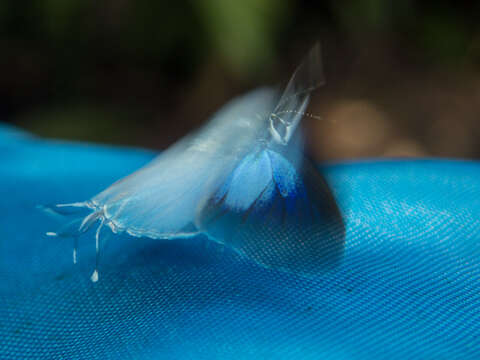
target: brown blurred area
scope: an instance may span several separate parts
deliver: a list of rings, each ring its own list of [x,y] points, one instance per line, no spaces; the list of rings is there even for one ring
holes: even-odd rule
[[[480,158],[480,76],[475,68],[433,67],[398,66],[393,58],[386,58],[380,67],[364,70],[376,63],[366,59],[367,64],[360,61],[352,66],[350,76],[342,77],[336,84],[332,84],[332,90],[317,96],[317,100],[312,107],[313,112],[322,114],[325,122],[309,121],[316,138],[311,143],[317,155],[329,158],[384,157],[447,157]]]
[[[323,119],[305,119],[310,149],[316,158],[328,160],[371,157],[447,157],[480,158],[480,28],[479,24],[480,6],[476,1],[389,1],[385,0],[305,1],[252,0],[238,1],[210,0],[198,1],[108,0],[101,2],[73,0],[18,1],[4,0],[0,5],[0,119],[46,137],[139,146],[162,149],[200,125],[216,110],[229,99],[253,88],[285,81],[312,44],[321,40],[327,85],[317,91],[309,110]]]

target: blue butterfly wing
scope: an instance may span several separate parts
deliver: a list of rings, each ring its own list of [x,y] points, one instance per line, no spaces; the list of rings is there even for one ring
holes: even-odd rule
[[[205,203],[197,217],[197,226],[218,242],[225,244],[265,267],[307,275],[313,275],[331,268],[338,263],[342,255],[345,230],[342,218],[328,185],[319,172],[306,158],[297,169],[291,162],[275,151],[263,148],[251,153],[239,164],[222,185]]]

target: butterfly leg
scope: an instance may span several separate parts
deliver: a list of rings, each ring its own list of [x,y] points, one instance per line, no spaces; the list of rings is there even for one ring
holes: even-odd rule
[[[80,225],[82,221],[80,217],[63,226],[59,231],[55,232],[47,232],[46,235],[52,237],[69,238],[73,238],[73,263],[76,264],[77,260],[78,236],[80,235],[79,230]]]
[[[95,235],[95,252],[96,250],[95,259],[95,269],[90,278],[92,282],[97,282],[99,278],[99,272],[100,258],[101,248],[103,249],[108,239],[108,234],[105,234],[105,236],[102,236],[102,229],[104,229],[105,221],[105,220],[102,216],[100,223],[100,224],[97,229]]]

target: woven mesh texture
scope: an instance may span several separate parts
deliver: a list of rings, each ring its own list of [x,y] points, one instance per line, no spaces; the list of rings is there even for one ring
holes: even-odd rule
[[[36,209],[35,205],[84,200],[149,161],[155,155],[147,151],[35,140],[10,129],[0,128],[0,359],[341,359],[480,359],[480,164],[475,162],[422,160],[405,161],[364,162],[328,166],[324,171],[344,217],[346,232],[343,258],[335,268],[311,278],[265,269],[201,237],[186,240],[164,241],[113,236],[103,253],[100,282],[94,284],[89,279],[94,262],[94,235],[91,231],[81,239],[76,266],[71,261],[72,242],[68,239],[48,238],[43,233],[59,228],[57,223]]]

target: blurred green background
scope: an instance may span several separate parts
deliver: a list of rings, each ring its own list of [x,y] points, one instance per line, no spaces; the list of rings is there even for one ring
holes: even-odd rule
[[[174,1],[132,0],[1,0],[0,8],[0,119],[44,136],[158,148],[164,148],[192,129],[197,127],[230,98],[261,85],[285,81],[308,49],[318,39],[322,44],[327,84],[315,97],[310,109],[326,121],[307,119],[308,141],[315,156],[329,159],[380,156],[438,156],[480,158],[479,110],[480,106],[480,5],[478,1],[417,1],[357,0],[335,1],[227,0],[178,0]]]

